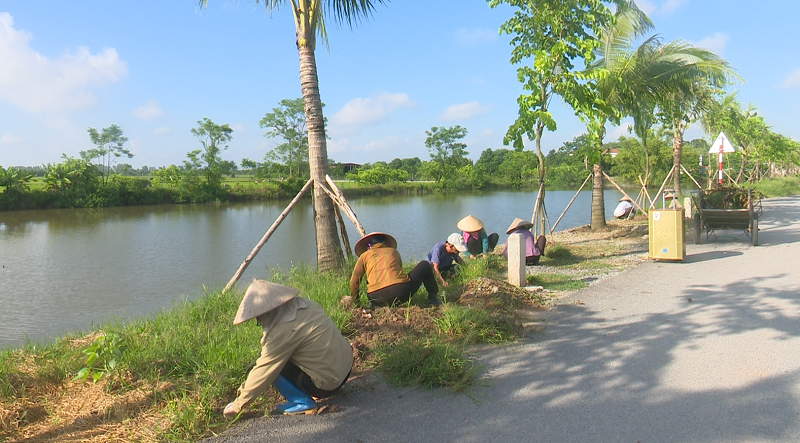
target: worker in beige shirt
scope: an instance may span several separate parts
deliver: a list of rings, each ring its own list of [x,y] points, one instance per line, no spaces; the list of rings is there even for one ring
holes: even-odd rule
[[[299,297],[295,289],[262,280],[254,279],[247,291],[234,320],[235,325],[256,318],[264,332],[261,342],[261,354],[246,380],[239,388],[236,400],[226,406],[223,413],[227,417],[234,417],[248,404],[272,385],[287,399],[287,403],[276,406],[278,411],[286,415],[315,413],[317,405],[313,397],[329,397],[347,381],[353,364],[353,352],[350,345],[320,305],[313,301]]]

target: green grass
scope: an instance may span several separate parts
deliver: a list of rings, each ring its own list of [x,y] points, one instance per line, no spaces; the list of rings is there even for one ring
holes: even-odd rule
[[[526,276],[528,285],[534,285],[541,286],[546,289],[556,291],[568,291],[581,289],[587,286],[587,284],[581,280],[577,280],[573,277],[565,274],[551,273],[539,273]]]
[[[114,394],[148,385],[152,391],[148,406],[157,406],[170,426],[160,437],[165,440],[191,441],[226,429],[232,423],[221,416],[221,408],[236,396],[236,389],[245,380],[247,369],[259,355],[262,330],[252,321],[234,327],[232,323],[243,293],[234,291],[224,294],[217,290],[209,290],[194,299],[177,301],[172,308],[147,317],[124,323],[113,321],[99,326],[93,335],[73,334],[48,345],[29,345],[22,349],[0,351],[0,394],[9,405],[31,395],[31,387],[60,384],[72,379],[87,365],[87,355],[81,351],[105,347],[105,353],[94,352],[100,358],[90,375],[100,374],[108,380],[107,389]],[[458,391],[468,390],[477,380],[477,369],[466,355],[465,347],[473,343],[498,343],[517,339],[519,335],[513,316],[513,307],[506,312],[492,312],[449,304],[442,308],[424,312],[432,317],[437,329],[428,333],[417,331],[398,342],[372,343],[376,346],[365,353],[389,379],[398,384],[418,383],[427,387],[441,386]],[[349,271],[354,263],[352,259],[343,272],[320,273],[305,267],[296,267],[284,272],[273,271],[270,279],[300,289],[302,296],[319,302],[345,335],[353,334],[352,308],[341,305],[340,298],[349,293]],[[447,290],[453,293],[473,278],[496,274],[503,259],[490,258],[469,261]],[[251,410],[270,410],[277,397],[261,396],[251,406]],[[422,289],[411,302],[422,307],[428,306]],[[97,341],[98,331],[117,340]],[[120,356],[115,366],[107,364],[117,350]],[[355,302],[366,306],[366,297]]]
[[[466,355],[464,344],[456,342],[446,341],[434,336],[430,338],[410,336],[399,343],[381,346],[376,352],[376,363],[388,375],[389,381],[398,386],[404,386],[418,384],[429,388],[443,386],[458,392],[467,390],[473,386],[478,376],[478,369]]]
[[[791,196],[800,194],[800,177],[784,177],[786,178],[781,178],[762,180],[755,185],[754,189],[762,192],[767,197],[780,197]]]

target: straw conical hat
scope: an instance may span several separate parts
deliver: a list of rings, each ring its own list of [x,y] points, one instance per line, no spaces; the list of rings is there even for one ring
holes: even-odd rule
[[[533,227],[533,223],[519,218],[515,218],[514,220],[507,230],[507,234],[509,234],[513,231],[520,228],[531,229],[529,228]]]
[[[392,248],[397,249],[397,243],[395,239],[390,235],[382,232],[373,232],[361,238],[356,244],[354,248],[354,251],[357,256],[359,256],[368,249],[367,246],[367,241],[373,237],[380,235],[384,236],[386,239],[386,245]]]
[[[270,282],[258,279],[254,279],[249,286],[241,303],[233,323],[237,325],[251,319],[255,318],[272,310],[286,302],[296,297],[300,292],[296,289]]]
[[[458,233],[452,233],[447,237],[447,242],[455,246],[458,251],[463,252],[467,251],[468,249],[465,243],[462,235]]]
[[[619,200],[620,202],[625,201],[632,202],[632,201],[628,196],[624,196]]]
[[[484,227],[484,225],[482,221],[471,215],[468,216],[460,220],[457,225],[458,229],[467,232],[473,232],[478,231]]]

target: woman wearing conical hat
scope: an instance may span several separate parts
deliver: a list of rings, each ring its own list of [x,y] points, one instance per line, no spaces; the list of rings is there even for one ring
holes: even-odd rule
[[[526,251],[526,265],[537,265],[546,247],[546,239],[544,235],[540,235],[539,238],[534,241],[534,237],[530,230],[533,226],[533,223],[516,217],[507,230],[507,235],[520,234],[525,237]],[[503,254],[506,259],[508,258],[508,242],[504,247]]]
[[[499,236],[496,232],[489,235],[485,231],[483,222],[472,215],[468,215],[459,221],[457,225],[458,229],[462,231],[462,235],[467,248],[465,254],[468,257],[473,258],[479,255],[489,253],[493,251],[498,241]]]
[[[628,217],[632,212],[634,207],[630,198],[626,196],[623,196],[614,211],[614,216],[620,219]]]
[[[299,290],[255,278],[249,286],[241,303],[233,323],[237,325],[255,318],[263,331],[260,356],[238,390],[237,398],[225,407],[223,413],[228,419],[237,416],[245,406],[251,402],[272,385],[286,398],[287,402],[276,407],[277,411],[286,415],[309,414],[317,411],[317,405],[312,396],[320,398],[329,397],[348,381],[353,362],[353,352],[349,343],[320,305],[313,301],[298,296]]]
[[[351,295],[355,300],[358,296],[361,280],[366,276],[367,284],[367,293],[371,306],[385,306],[397,303],[405,303],[416,293],[420,286],[424,285],[428,294],[428,301],[431,306],[437,306],[441,304],[438,294],[438,286],[433,271],[431,263],[424,260],[420,261],[407,275],[403,272],[401,256],[396,249],[398,243],[391,235],[380,232],[373,232],[363,237],[356,243],[354,250],[358,258],[351,277],[350,284]]]

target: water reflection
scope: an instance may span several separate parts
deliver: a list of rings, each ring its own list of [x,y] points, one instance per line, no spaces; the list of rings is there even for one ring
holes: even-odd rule
[[[203,286],[221,289],[283,210],[287,202],[204,205],[171,205],[98,209],[0,212],[0,346],[23,344],[27,336],[34,341],[48,340],[69,331],[89,329],[93,324],[117,317],[121,319],[142,316],[171,306],[174,300],[201,294]],[[502,243],[507,237],[504,231],[515,217],[530,219],[535,197],[535,192],[495,192],[478,194],[367,197],[351,199],[352,206],[367,231],[386,231],[397,238],[399,251],[405,260],[418,260],[425,257],[431,246],[456,230],[456,222],[469,213],[483,220],[488,232],[498,232]],[[301,263],[315,264],[316,255],[313,211],[310,200],[302,200],[288,215],[278,230],[250,265],[240,281],[245,283],[255,276],[266,277],[268,268],[286,268]],[[580,195],[558,227],[562,229],[590,223],[591,192]],[[553,223],[575,193],[570,191],[548,191],[546,203]],[[606,211],[612,212],[620,195],[613,191],[606,191]],[[348,231],[352,244],[360,237],[348,222]]]

